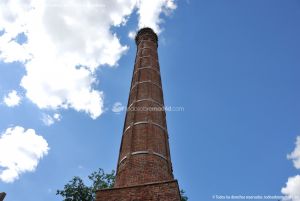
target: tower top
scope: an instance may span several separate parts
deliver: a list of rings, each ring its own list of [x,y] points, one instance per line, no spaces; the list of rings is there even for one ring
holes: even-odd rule
[[[141,40],[149,40],[149,39],[156,43],[157,45],[158,43],[157,44],[158,40],[158,37],[156,33],[150,28],[149,27],[145,27],[145,28],[140,29],[137,34],[135,38],[136,44],[137,45],[139,44]]]

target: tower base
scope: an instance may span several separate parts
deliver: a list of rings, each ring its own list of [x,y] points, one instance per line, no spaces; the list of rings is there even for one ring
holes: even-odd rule
[[[96,196],[96,201],[180,201],[180,193],[177,180],[170,180],[172,181],[167,181],[151,183],[140,185],[125,187],[106,189],[101,190],[97,191]]]

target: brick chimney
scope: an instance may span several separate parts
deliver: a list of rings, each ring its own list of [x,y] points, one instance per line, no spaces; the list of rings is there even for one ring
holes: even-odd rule
[[[168,138],[169,138],[166,121],[166,114],[164,110],[164,105],[163,94],[157,50],[158,46],[158,37],[151,28],[143,28],[137,34],[135,38],[137,49],[126,114],[117,167],[115,187],[111,189],[99,190],[96,196],[96,201],[147,201],[180,201],[180,195],[177,180],[173,179],[172,166]]]

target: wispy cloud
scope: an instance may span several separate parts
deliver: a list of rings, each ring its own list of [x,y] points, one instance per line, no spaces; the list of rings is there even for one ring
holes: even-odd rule
[[[60,121],[61,119],[61,115],[57,113],[55,113],[55,114],[51,116],[52,115],[47,114],[43,114],[42,119],[43,123],[47,126],[50,126],[56,122]]]
[[[13,90],[8,94],[9,95],[4,96],[3,100],[4,104],[5,104],[9,107],[14,107],[19,105],[21,101],[21,96],[18,95],[17,91]]]
[[[17,126],[15,127],[9,128],[0,135],[0,179],[4,182],[12,182],[19,178],[19,175],[25,172],[34,172],[40,160],[47,154],[49,149],[47,141],[40,135],[36,134],[35,130],[31,129],[25,130],[23,127]]]
[[[288,154],[287,158],[292,160],[295,168],[298,169],[300,169],[300,136],[298,136],[296,140],[295,147],[294,151],[292,153]]]
[[[134,31],[129,31],[128,36],[130,39],[134,39],[136,34],[136,32]]]
[[[121,102],[118,102],[114,103],[114,104],[112,108],[112,111],[115,113],[119,114],[121,112],[125,110],[125,106],[123,106]]]

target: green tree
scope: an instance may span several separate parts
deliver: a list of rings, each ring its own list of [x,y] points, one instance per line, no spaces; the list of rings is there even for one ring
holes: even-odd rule
[[[63,197],[63,201],[95,201],[96,191],[100,189],[111,188],[113,187],[115,180],[115,170],[110,173],[106,173],[100,168],[99,170],[94,172],[90,175],[89,174],[88,178],[90,181],[90,186],[87,186],[80,177],[76,176],[65,185],[63,190],[57,190],[56,194],[61,196]],[[181,201],[187,201],[188,197],[185,195],[185,191],[181,189],[180,193],[181,197]]]
[[[102,189],[109,188],[113,187],[115,180],[115,173],[113,170],[112,172],[107,174],[100,168],[99,170],[94,172],[90,175],[89,174],[88,178],[91,182],[90,186],[85,185],[83,181],[80,177],[76,176],[70,181],[65,185],[63,190],[57,190],[57,195],[61,195],[64,198],[63,201],[94,201],[95,199],[96,192],[98,189]]]

